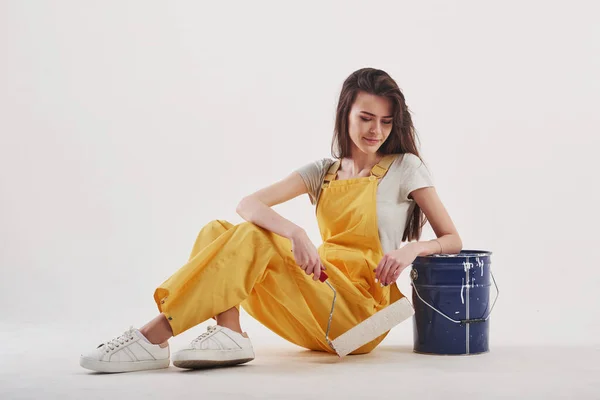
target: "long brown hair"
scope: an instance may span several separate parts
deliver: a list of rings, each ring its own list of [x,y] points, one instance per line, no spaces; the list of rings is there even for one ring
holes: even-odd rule
[[[397,84],[387,73],[379,69],[363,68],[352,73],[343,84],[339,99],[336,113],[335,128],[331,147],[332,157],[339,159],[351,156],[351,141],[348,128],[348,120],[350,111],[359,91],[363,91],[367,93],[388,98],[393,103],[393,119],[391,132],[377,152],[382,155],[411,153],[417,156],[423,162],[419,154],[416,143],[418,137],[412,121],[411,114],[406,104],[404,96]],[[427,223],[427,218],[415,201],[413,212],[408,218],[402,241],[420,240],[422,228]]]

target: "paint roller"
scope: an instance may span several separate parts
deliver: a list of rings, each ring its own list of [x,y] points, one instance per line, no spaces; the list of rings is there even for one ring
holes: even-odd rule
[[[326,340],[330,347],[337,353],[340,358],[345,356],[353,351],[377,338],[405,320],[414,314],[414,309],[406,297],[404,297],[381,310],[358,324],[333,340],[330,340],[329,335],[337,294],[335,289],[328,280],[328,275],[322,271],[319,280],[327,284],[333,292],[333,299],[326,332]]]

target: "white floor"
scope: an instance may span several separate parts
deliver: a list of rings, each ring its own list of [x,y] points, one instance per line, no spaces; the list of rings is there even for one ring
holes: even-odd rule
[[[42,331],[36,329],[4,326],[0,332],[3,345],[0,349],[0,399],[128,399],[135,398],[264,399],[346,398],[451,399],[467,398],[472,399],[600,399],[600,350],[595,346],[495,346],[488,354],[469,356],[429,356],[412,353],[412,346],[393,336],[371,354],[340,359],[334,356],[307,351],[273,338],[271,333],[262,331],[255,342],[256,360],[246,365],[221,369],[187,371],[172,366],[164,370],[123,374],[100,374],[89,372],[79,367],[78,358],[84,344],[100,333],[89,330],[87,340],[77,328]],[[178,337],[171,340],[172,351],[202,330],[197,329],[185,338]]]

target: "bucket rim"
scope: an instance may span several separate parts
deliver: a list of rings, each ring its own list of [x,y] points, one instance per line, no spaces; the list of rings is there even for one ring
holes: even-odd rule
[[[481,257],[490,256],[494,253],[492,251],[482,250],[472,250],[468,249],[466,250],[462,249],[459,254],[433,254],[425,256],[419,256],[416,258],[454,258]]]

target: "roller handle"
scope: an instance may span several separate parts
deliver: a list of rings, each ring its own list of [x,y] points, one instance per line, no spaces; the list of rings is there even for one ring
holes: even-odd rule
[[[321,282],[325,282],[328,278],[328,275],[326,273],[322,271],[320,276],[319,279]]]

